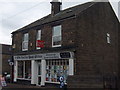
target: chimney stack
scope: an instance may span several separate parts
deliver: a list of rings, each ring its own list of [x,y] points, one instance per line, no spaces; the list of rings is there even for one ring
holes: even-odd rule
[[[51,3],[51,14],[54,15],[60,12],[61,11],[61,7],[62,3],[58,0],[53,0],[49,3]]]

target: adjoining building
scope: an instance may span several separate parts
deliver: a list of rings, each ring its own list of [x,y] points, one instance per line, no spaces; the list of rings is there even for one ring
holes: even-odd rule
[[[0,44],[0,49],[1,47],[0,52],[0,72],[1,76],[5,74],[10,74],[10,68],[11,68],[8,61],[9,59],[10,61],[12,56],[11,51],[11,45],[4,44]]]
[[[119,72],[118,67],[118,63],[119,58],[118,54],[119,50],[118,45],[119,45],[118,40],[119,32],[118,28],[120,25],[118,19],[115,14],[109,2],[90,2],[79,5],[63,10],[61,8],[62,3],[57,0],[55,1],[53,0],[51,3],[51,14],[40,19],[24,27],[12,32],[12,46],[14,61],[14,82],[20,83],[19,82],[44,86],[49,83],[54,84],[59,84],[59,76],[63,76],[65,80],[64,82],[68,85],[69,88],[97,88],[116,88],[118,83],[118,74]],[[38,41],[43,41],[44,47],[38,47]]]

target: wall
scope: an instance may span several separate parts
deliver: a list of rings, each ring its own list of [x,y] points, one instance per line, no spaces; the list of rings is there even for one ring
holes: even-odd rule
[[[11,57],[11,46],[9,45],[4,45],[3,43],[2,48],[2,71],[3,73],[6,72],[10,74],[10,68],[11,68],[8,62],[8,60],[9,60],[13,59]]]
[[[78,75],[74,75],[74,77],[73,75],[71,79],[71,76],[68,76],[69,79],[66,81],[71,83],[68,83],[68,87],[67,85],[68,90],[72,88],[76,88],[74,89],[79,88],[83,88],[81,89],[87,88],[89,90],[90,89],[91,90],[91,88],[97,89],[95,88],[99,89],[97,88],[102,89],[104,87],[103,84],[103,80],[101,76],[97,76],[91,75],[90,76],[84,75],[82,76]]]
[[[104,82],[109,83],[108,87],[114,87],[116,83],[115,79],[118,73],[118,32],[118,22],[117,18],[112,10],[111,5],[110,7],[109,3],[104,3],[100,2],[102,3],[98,3],[88,9],[84,11],[78,15],[77,20],[78,24],[76,26],[76,30],[77,30],[76,34],[78,39],[77,40],[77,48],[75,54],[76,52],[75,69],[75,74],[78,76],[74,77],[75,76],[70,76],[68,79],[68,87],[81,87],[88,86],[87,88],[89,88],[89,86],[90,85],[96,85],[98,81],[94,78],[100,76],[105,79],[102,82],[102,79],[99,83]],[[111,43],[109,44],[107,43],[106,36],[107,33],[111,34],[110,35]],[[80,78],[83,76],[86,76],[83,81],[83,82],[78,80],[81,80],[76,78]],[[91,83],[91,76],[95,76],[94,77],[92,80],[95,82],[93,83]],[[76,82],[75,81],[80,83],[78,84],[77,82],[74,86],[73,84]],[[107,79],[105,78],[109,78],[108,81],[104,81]],[[100,87],[103,88],[104,84],[104,83],[102,83],[103,85]],[[114,82],[109,80],[113,80],[114,78]],[[86,83],[82,83],[84,82],[88,82]],[[110,85],[114,85],[114,86],[110,86]],[[90,84],[88,85],[85,84]]]
[[[22,38],[23,40],[22,36],[23,37],[21,32],[19,33],[17,33],[13,34],[12,39],[13,37],[12,42],[12,48],[13,52],[18,52],[22,50]]]
[[[77,38],[79,38],[77,42],[78,42],[78,48],[76,53],[78,54],[77,61],[79,63],[78,66],[77,66],[78,68],[81,72],[77,72],[76,74],[79,74],[83,71],[83,73],[90,74],[94,74],[111,73],[116,72],[117,74],[117,62],[118,58],[117,55],[118,49],[117,44],[118,46],[118,37],[117,33],[118,31],[118,25],[117,18],[113,15],[115,15],[112,10],[111,12],[111,8],[108,3],[97,3],[97,4],[86,10],[79,16],[78,17],[77,22],[81,22],[77,25],[78,30],[77,34]],[[110,35],[111,43],[107,43],[107,33],[111,34]],[[82,67],[78,67],[80,64],[81,66]]]
[[[75,22],[74,18],[70,19],[67,19],[62,21],[54,22],[49,23],[41,26],[37,26],[29,29],[28,30],[24,30],[20,32],[14,33],[13,36],[13,42],[12,46],[14,46],[15,43],[15,48],[13,48],[14,55],[15,54],[26,54],[39,53],[52,52],[50,51],[54,52],[52,51],[56,52],[60,50],[70,50],[71,48],[75,48],[75,25],[74,27]],[[62,25],[62,47],[56,48],[52,48],[52,27],[56,25]],[[37,30],[42,30],[42,35],[41,40],[45,41],[44,46],[45,47],[40,49],[42,50],[36,50],[36,38]],[[22,37],[24,33],[24,32],[28,32],[29,34],[29,50],[27,51],[22,52]]]
[[[11,59],[11,55],[9,55],[3,54],[2,57],[2,68],[3,66],[2,71],[3,73],[6,72],[10,74],[10,70],[11,66],[9,65],[8,60]]]

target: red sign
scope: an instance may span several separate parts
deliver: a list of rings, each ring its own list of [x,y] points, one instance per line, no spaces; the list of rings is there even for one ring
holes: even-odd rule
[[[44,45],[44,41],[40,40],[37,40],[36,43],[36,47],[42,47],[43,49]]]

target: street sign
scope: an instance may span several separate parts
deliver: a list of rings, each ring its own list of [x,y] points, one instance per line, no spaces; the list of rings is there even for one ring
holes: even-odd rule
[[[62,75],[59,79],[60,82],[63,82],[64,81],[64,77]]]
[[[13,62],[9,62],[10,67],[11,66],[15,64]]]
[[[65,83],[64,82],[64,77],[62,76],[61,75],[59,79],[60,83],[60,88],[64,88]]]

